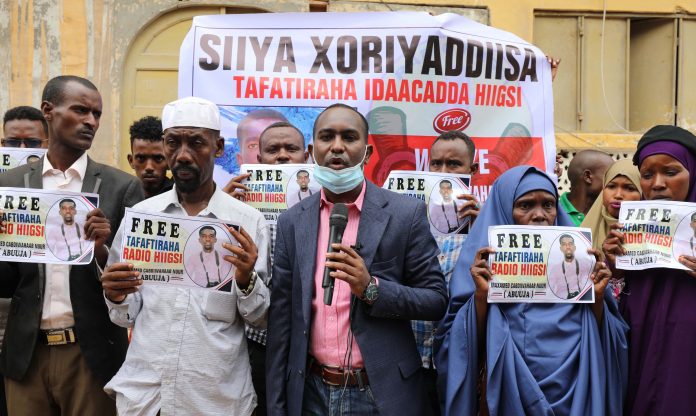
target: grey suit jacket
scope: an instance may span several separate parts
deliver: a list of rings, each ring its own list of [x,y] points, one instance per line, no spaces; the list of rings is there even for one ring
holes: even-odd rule
[[[371,306],[352,296],[351,326],[363,357],[371,388],[381,415],[426,415],[426,390],[420,369],[421,363],[409,320],[440,320],[446,311],[447,293],[444,279],[437,257],[439,251],[429,229],[425,205],[422,201],[393,193],[366,182],[367,186],[356,241],[362,245],[360,253],[371,275],[379,278],[379,299]],[[312,318],[311,305],[313,296],[323,297],[322,293],[314,294],[314,278],[319,220],[320,193],[303,200],[279,217],[274,255],[273,283],[269,319],[267,353],[267,383],[268,413],[272,415],[300,415],[301,411]]]
[[[73,265],[70,269],[70,296],[74,314],[76,338],[88,365],[98,380],[105,384],[119,369],[124,359],[127,346],[127,331],[113,324],[109,318],[95,261],[87,265]],[[0,368],[5,376],[15,380],[22,380],[31,363],[37,339],[42,312],[45,283],[45,268],[44,264],[0,262],[0,297],[12,298],[2,351],[0,355]],[[100,207],[110,222],[113,236],[120,223],[126,207],[130,207],[144,198],[139,180],[115,168],[100,164],[88,159],[82,191],[100,194]],[[18,187],[41,188],[43,159],[0,174],[0,187]],[[111,244],[112,236],[106,243]]]

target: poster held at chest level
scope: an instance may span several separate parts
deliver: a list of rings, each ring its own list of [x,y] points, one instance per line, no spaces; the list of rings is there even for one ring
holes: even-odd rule
[[[457,198],[461,194],[471,194],[470,187],[471,176],[443,173],[407,171],[392,171],[383,185],[385,189],[422,200],[426,203],[430,228],[434,236],[462,234],[467,234],[470,226],[470,217],[459,218],[458,211],[465,200]]]
[[[86,239],[84,230],[87,214],[99,205],[99,194],[24,188],[0,188],[0,208],[3,212],[2,217],[6,230],[0,234],[0,260],[4,261],[63,264],[88,264],[93,260],[94,242]]]
[[[208,99],[220,106],[222,118],[222,136],[226,138],[226,154],[216,161],[215,181],[222,186],[238,171],[241,163],[257,163],[259,133],[271,123],[287,120],[301,129],[308,144],[311,139],[314,119],[324,107],[339,102],[354,107],[366,117],[370,126],[369,139],[375,150],[365,169],[366,177],[381,187],[392,170],[428,170],[430,146],[438,135],[448,130],[460,130],[471,136],[476,148],[475,159],[479,164],[479,173],[473,178],[472,193],[484,202],[494,179],[511,167],[523,164],[534,165],[552,174],[555,161],[555,144],[550,66],[542,51],[513,34],[478,23],[455,14],[432,15],[416,12],[366,13],[290,13],[196,16],[181,48],[179,67],[179,97],[196,96]]]
[[[493,274],[488,293],[488,303],[528,302],[533,303],[594,303],[593,283],[590,276],[596,262],[594,257],[586,251],[592,247],[591,231],[587,228],[527,226],[513,225],[515,226],[491,226],[488,231],[489,245],[496,251],[488,257]]]
[[[241,172],[249,173],[250,177],[243,184],[248,187],[249,191],[245,192],[245,202],[263,213],[268,224],[275,224],[279,215],[303,199],[321,191],[321,187],[313,178],[313,164],[282,164],[278,165],[256,164],[245,164],[241,166]]]
[[[124,229],[122,241],[121,261],[133,264],[145,284],[156,284],[197,288],[208,288],[229,291],[235,270],[234,266],[223,258],[230,253],[221,245],[226,242],[239,245],[229,231],[228,226],[237,229],[237,225],[211,218],[168,215],[169,214],[148,212],[127,208],[123,219]]]
[[[625,270],[639,270],[662,267],[686,270],[689,269],[677,261],[681,255],[696,256],[696,204],[684,202],[662,201],[633,201],[622,203],[619,215],[619,222],[624,227],[620,230],[624,235],[624,242],[623,246],[628,254],[616,257],[616,267]]]
[[[38,160],[45,155],[47,149],[4,147],[0,147],[0,173],[1,173],[19,166]]]

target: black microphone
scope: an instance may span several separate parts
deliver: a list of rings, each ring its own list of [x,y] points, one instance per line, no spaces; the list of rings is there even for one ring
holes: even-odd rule
[[[328,249],[327,253],[331,253],[335,251],[332,246],[332,244],[341,243],[344,231],[348,221],[348,209],[346,205],[342,203],[336,203],[333,208],[330,215],[329,222],[330,227],[329,232]],[[332,303],[334,284],[335,280],[330,276],[330,272],[336,270],[325,267],[322,283],[322,287],[324,288],[324,305],[331,305]]]

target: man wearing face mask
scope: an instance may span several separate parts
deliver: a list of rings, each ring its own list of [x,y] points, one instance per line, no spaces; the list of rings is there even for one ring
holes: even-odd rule
[[[278,218],[268,336],[267,379],[268,413],[272,415],[331,414],[347,409],[354,414],[400,415],[405,414],[428,414],[426,393],[419,356],[410,324],[411,319],[439,320],[446,310],[447,296],[444,280],[437,258],[438,249],[429,229],[425,206],[421,201],[384,190],[365,180],[363,170],[372,153],[372,146],[368,144],[368,123],[359,112],[343,104],[334,104],[322,112],[315,121],[313,147],[308,148],[315,161],[314,178],[322,187],[321,191],[301,201]],[[341,243],[332,245],[333,253],[328,253],[330,213],[338,202],[347,205],[348,219]],[[335,285],[331,305],[325,305],[322,283],[325,268],[329,268]]]

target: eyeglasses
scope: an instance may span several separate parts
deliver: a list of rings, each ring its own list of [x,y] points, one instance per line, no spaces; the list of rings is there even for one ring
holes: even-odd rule
[[[44,139],[32,138],[25,139],[7,138],[3,138],[1,142],[2,142],[2,146],[7,147],[14,147],[19,148],[23,145],[27,148],[37,148],[41,147],[43,142],[47,140]]]

